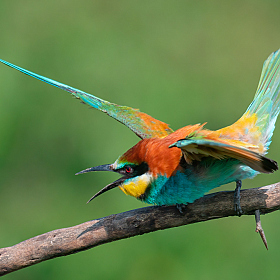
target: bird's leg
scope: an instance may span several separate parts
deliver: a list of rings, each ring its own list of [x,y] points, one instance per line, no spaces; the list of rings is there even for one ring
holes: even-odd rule
[[[234,193],[234,208],[237,215],[240,216],[243,214],[240,203],[240,192],[242,184],[241,180],[237,180],[236,183],[236,187]]]
[[[176,207],[181,214],[185,213],[184,212],[185,207],[186,209],[186,205],[182,203],[180,204],[176,204]]]
[[[256,230],[254,231],[259,232],[259,233],[266,248],[268,250],[267,240],[266,239],[263,228],[262,229],[260,218],[260,211],[258,210],[256,210],[255,213],[256,226]]]

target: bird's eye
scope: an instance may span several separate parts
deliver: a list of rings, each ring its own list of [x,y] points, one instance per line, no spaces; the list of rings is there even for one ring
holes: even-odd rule
[[[133,171],[132,167],[131,166],[127,166],[125,167],[125,171],[127,174],[131,174]]]

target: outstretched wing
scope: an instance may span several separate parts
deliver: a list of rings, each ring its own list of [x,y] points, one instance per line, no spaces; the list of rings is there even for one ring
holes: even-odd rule
[[[238,159],[239,160],[246,165],[257,171],[264,173],[270,173],[278,169],[277,163],[274,161],[263,156],[257,152],[258,147],[254,145],[244,142],[236,140],[224,139],[213,139],[202,134],[203,132],[201,130],[201,134],[192,135],[176,142],[169,147],[177,147],[181,149],[183,153],[187,163],[191,164],[193,160],[200,160],[204,157],[212,157],[217,159],[230,158]]]
[[[161,138],[166,136],[173,132],[173,131],[167,124],[156,119],[136,109],[130,107],[122,106],[106,101],[87,93],[69,86],[45,77],[24,69],[1,59],[0,61],[6,65],[11,67],[25,74],[47,83],[69,92],[77,98],[96,109],[106,113],[129,128],[137,135],[141,138]]]

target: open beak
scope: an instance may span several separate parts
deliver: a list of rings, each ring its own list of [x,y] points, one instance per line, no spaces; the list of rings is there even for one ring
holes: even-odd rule
[[[103,188],[92,197],[89,199],[87,203],[88,203],[95,198],[105,192],[119,186],[119,185],[127,179],[126,177],[122,177],[112,183],[108,185]],[[111,164],[104,164],[106,165],[102,165],[94,167],[88,168],[77,173],[74,175],[77,175],[89,172],[98,171],[112,171],[117,172],[113,169],[113,165]]]

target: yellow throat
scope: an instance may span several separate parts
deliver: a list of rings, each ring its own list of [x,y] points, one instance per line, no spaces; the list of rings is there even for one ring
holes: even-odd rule
[[[150,184],[152,179],[152,175],[146,173],[139,176],[127,179],[119,188],[126,194],[137,198],[144,194],[147,188]]]

